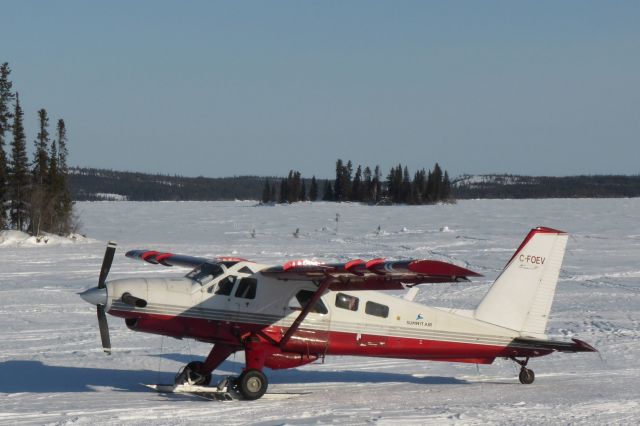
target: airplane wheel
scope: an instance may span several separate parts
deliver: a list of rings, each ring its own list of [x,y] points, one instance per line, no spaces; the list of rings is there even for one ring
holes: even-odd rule
[[[523,367],[520,372],[519,377],[520,382],[523,384],[530,384],[534,382],[535,376],[534,371]]]
[[[211,383],[212,377],[212,373],[204,374],[204,375],[199,372],[204,368],[204,363],[200,361],[192,361],[186,365],[182,371],[176,376],[175,383],[178,384],[184,384],[189,383],[195,385],[203,386],[207,386]]]
[[[260,370],[253,369],[243,372],[238,380],[238,387],[241,394],[245,399],[250,400],[258,399],[263,396],[267,389],[268,381],[265,375]]]

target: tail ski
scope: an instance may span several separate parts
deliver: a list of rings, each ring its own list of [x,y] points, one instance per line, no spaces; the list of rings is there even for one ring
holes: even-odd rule
[[[564,232],[542,226],[531,230],[474,312],[475,319],[517,331],[524,337],[546,338],[545,331],[567,242],[568,235]]]

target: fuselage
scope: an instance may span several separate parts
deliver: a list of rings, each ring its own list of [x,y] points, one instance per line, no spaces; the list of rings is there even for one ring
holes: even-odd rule
[[[284,354],[297,354],[292,357],[273,357],[264,364],[271,368],[289,368],[329,355],[353,355],[479,363],[491,363],[496,357],[535,356],[545,355],[552,352],[514,341],[521,336],[519,332],[474,319],[474,311],[430,307],[377,291],[326,291],[292,336],[281,349]],[[259,274],[266,265],[242,261],[208,275],[199,272],[197,268],[185,277],[171,278],[122,279],[108,282],[106,311],[112,315],[125,318],[128,326],[133,330],[240,347],[244,336],[257,334],[275,343],[283,337],[317,287],[311,281],[279,280]],[[147,301],[146,307],[136,307],[121,301],[124,292]]]

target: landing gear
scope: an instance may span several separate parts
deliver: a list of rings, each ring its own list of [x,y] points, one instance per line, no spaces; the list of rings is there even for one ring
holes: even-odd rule
[[[268,381],[265,375],[260,370],[254,369],[248,369],[241,374],[236,383],[238,390],[243,397],[248,400],[253,400],[258,399],[263,396],[267,389],[268,385]]]
[[[212,376],[211,372],[204,374],[201,372],[204,371],[204,363],[200,361],[193,361],[188,364],[176,375],[175,380],[175,384],[186,384],[204,386],[208,386],[211,382]]]
[[[520,372],[519,375],[519,379],[522,384],[530,384],[534,382],[535,376],[533,370],[522,367]]]
[[[519,381],[523,384],[529,384],[533,383],[535,379],[535,375],[532,369],[525,368],[529,360],[529,357],[526,357],[525,360],[519,360],[514,357],[510,357],[511,361],[512,360],[521,366],[521,369],[519,375]]]

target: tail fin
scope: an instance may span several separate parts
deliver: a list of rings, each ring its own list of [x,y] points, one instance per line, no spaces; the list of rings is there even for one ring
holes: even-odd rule
[[[539,227],[531,230],[474,312],[475,319],[521,332],[521,336],[546,337],[545,332],[568,237],[566,233],[549,228]]]

